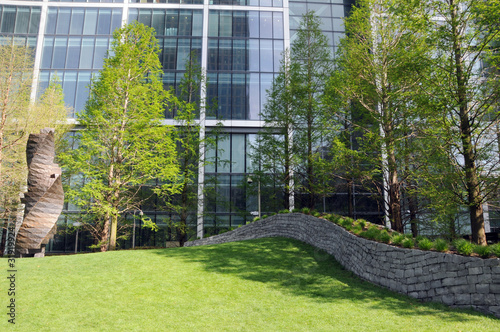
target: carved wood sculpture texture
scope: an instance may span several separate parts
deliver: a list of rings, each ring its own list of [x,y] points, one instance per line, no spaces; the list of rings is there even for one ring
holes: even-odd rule
[[[41,130],[41,134],[31,134],[28,140],[26,154],[27,152],[28,176],[28,190],[23,200],[25,207],[24,221],[19,230],[16,240],[16,248],[18,252],[22,254],[34,249],[41,249],[41,246],[47,244],[49,240],[53,237],[56,231],[56,223],[63,207],[64,199],[64,195],[61,178],[61,169],[58,165],[54,163],[55,152],[54,143],[54,134],[52,129],[46,128]]]

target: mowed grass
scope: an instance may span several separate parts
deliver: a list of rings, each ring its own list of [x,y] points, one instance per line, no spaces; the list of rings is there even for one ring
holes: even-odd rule
[[[458,310],[434,303],[423,303],[374,286],[357,278],[343,268],[330,256],[298,241],[280,238],[272,238],[202,247],[128,251],[45,257],[41,259],[18,259],[16,286],[16,325],[7,324],[7,314],[2,314],[0,330],[37,331],[500,331],[500,320],[472,311]],[[2,276],[1,305],[5,313],[9,298],[5,290],[8,280]],[[1,259],[2,269],[7,270],[7,260]]]

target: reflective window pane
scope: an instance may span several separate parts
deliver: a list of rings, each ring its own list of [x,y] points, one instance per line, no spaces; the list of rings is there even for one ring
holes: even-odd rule
[[[232,79],[232,119],[245,119],[246,113],[246,104],[247,106],[246,97],[246,75],[242,74],[233,74]],[[240,172],[234,170],[234,167],[232,172]],[[241,165],[242,169],[243,169],[244,165]]]
[[[202,36],[203,28],[203,13],[200,11],[194,11],[193,14],[193,19],[192,36]]]
[[[76,8],[72,10],[71,19],[70,29],[69,33],[72,34],[77,35],[81,35],[83,30],[84,22],[84,9],[78,8]]]
[[[219,52],[218,63],[218,70],[231,70],[232,68],[232,41],[230,40],[219,40],[219,47],[218,54]]]
[[[232,35],[232,12],[230,11],[221,11],[220,14],[219,35],[221,37],[231,37]]]
[[[186,60],[188,59],[190,51],[190,39],[179,39],[178,41],[177,56],[177,65],[176,69],[180,70],[184,70],[185,68]]]
[[[209,70],[217,70],[218,58],[218,40],[216,39],[209,39],[208,42],[208,48],[207,69]]]
[[[253,38],[257,38],[259,37],[260,25],[259,12],[255,11],[250,11],[248,15],[249,35],[249,37]]]
[[[56,37],[54,43],[54,49],[52,63],[52,67],[50,68],[64,68],[65,66],[66,59],[67,43],[67,38],[65,37]]]
[[[108,48],[108,38],[96,38],[95,48],[94,51],[93,68],[96,69],[102,69],[104,57],[106,56],[106,52]]]
[[[66,71],[66,72],[63,79],[63,86],[64,100],[66,105],[74,105],[75,99],[76,94],[77,72],[71,71]]]
[[[54,40],[54,38],[49,37],[45,37],[43,44],[42,60],[41,64],[41,68],[43,69],[47,69],[51,68],[53,50]]]
[[[218,107],[218,113],[217,115],[219,119],[231,119],[231,74],[219,74],[218,81],[218,93],[217,97]]]
[[[189,36],[191,35],[192,27],[192,12],[190,11],[180,11],[179,18],[179,35],[182,36]]]
[[[139,11],[138,18],[138,22],[148,26],[151,26],[152,10],[150,9],[140,9]]]
[[[213,37],[218,37],[219,33],[219,12],[217,11],[211,11],[209,14],[209,29],[208,36]]]
[[[263,72],[272,72],[273,70],[273,61],[271,61],[273,58],[273,41],[271,40],[260,40],[260,70]]]
[[[284,37],[283,17],[282,13],[278,12],[274,12],[273,15],[273,38],[278,39],[283,39]]]
[[[248,118],[250,120],[259,120],[260,116],[259,117],[260,107],[260,86],[259,77],[260,75],[256,73],[251,74],[247,75],[248,85],[248,103],[249,107]]]
[[[30,8],[28,7],[18,7],[17,12],[17,16],[16,20],[15,31],[13,32],[22,34],[28,32],[30,16]]]
[[[32,8],[31,11],[31,15],[29,31],[30,34],[34,34],[38,33],[40,20],[41,10],[40,8]]]
[[[85,14],[84,24],[83,33],[85,35],[94,35],[96,31],[98,13],[97,9],[86,9]]]
[[[164,35],[165,27],[165,12],[162,10],[155,10],[153,11],[152,22],[152,28],[154,28],[156,33],[156,35]]]
[[[247,37],[249,36],[248,25],[248,21],[247,12],[243,12],[237,11],[239,12],[233,12],[233,25],[232,23],[233,29],[232,36],[235,37]]]
[[[110,34],[111,18],[111,10],[109,9],[100,9],[99,12],[97,28],[97,34],[104,35],[106,35]]]
[[[80,63],[79,68],[84,69],[91,69],[92,67],[93,60],[94,54],[94,38],[82,38],[81,54],[80,59]]]
[[[249,54],[249,59],[248,57],[249,65],[249,70],[252,71],[259,71],[260,69],[260,56],[259,47],[260,49],[259,40],[257,39],[252,39],[250,40],[249,41],[249,48],[248,46]]]
[[[66,35],[69,33],[69,29],[71,14],[71,9],[69,8],[59,8],[58,16],[57,19],[56,34]]]
[[[246,48],[247,42],[246,40],[233,40],[233,44],[232,48],[233,54],[232,58],[233,60],[233,70],[237,71],[240,70],[246,70],[247,68],[247,63],[246,58],[247,52]]]
[[[81,38],[77,37],[70,37],[68,41],[68,56],[66,66],[66,68],[78,68],[79,64]]]
[[[76,91],[75,109],[75,113],[77,114],[82,110],[84,109],[86,101],[87,100],[89,95],[88,86],[90,83],[91,73],[89,72],[80,72],[78,75]]]
[[[260,37],[263,38],[272,38],[273,34],[272,23],[272,13],[270,12],[261,12],[260,15]]]
[[[167,10],[166,15],[166,22],[165,35],[168,36],[176,36],[178,31],[178,18],[179,18],[177,10]]]
[[[230,155],[231,152],[230,147],[230,137],[224,137],[224,139],[219,139],[217,143],[218,150],[217,151],[218,160],[217,169],[217,173],[229,173],[230,171],[230,160],[231,162]]]

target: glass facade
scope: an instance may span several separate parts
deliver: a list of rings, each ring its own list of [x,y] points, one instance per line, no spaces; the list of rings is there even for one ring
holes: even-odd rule
[[[323,31],[328,38],[334,53],[334,47],[344,30],[342,18],[346,15],[354,0],[78,0],[19,1],[14,5],[0,5],[0,36],[13,38],[37,48],[35,63],[38,79],[37,93],[41,94],[53,75],[58,75],[62,83],[66,104],[72,107],[70,118],[75,118],[84,107],[88,96],[88,87],[91,77],[101,69],[111,41],[113,31],[125,22],[138,21],[155,29],[161,50],[160,58],[164,71],[163,80],[165,88],[176,88],[184,73],[186,57],[194,50],[206,73],[208,80],[206,94],[209,104],[203,124],[208,135],[218,119],[223,121],[225,134],[217,139],[216,147],[207,151],[207,159],[216,161],[201,169],[200,174],[204,180],[205,192],[203,225],[207,234],[214,234],[230,227],[237,227],[254,217],[249,212],[257,210],[257,192],[255,184],[249,187],[247,179],[255,169],[249,157],[250,146],[262,125],[259,114],[267,98],[266,90],[270,88],[274,77],[279,70],[282,53],[293,41],[302,14],[313,9],[321,18]],[[152,201],[142,207],[143,213],[159,226],[160,231],[156,233],[137,227],[135,245],[163,246],[175,236],[172,225],[177,216],[156,209]],[[68,203],[59,222],[60,232],[48,249],[55,251],[74,251],[74,230],[71,224],[78,219],[78,209]],[[271,185],[261,188],[263,212],[275,212],[279,206],[281,189]],[[344,212],[346,193],[325,198],[322,203],[326,211]],[[365,196],[354,197],[364,209],[371,204]],[[192,213],[192,225],[196,225],[196,213]],[[79,239],[84,242],[87,235],[82,234]],[[168,122],[175,115],[166,114]],[[130,247],[131,239],[122,246]],[[132,220],[133,212],[125,218]]]

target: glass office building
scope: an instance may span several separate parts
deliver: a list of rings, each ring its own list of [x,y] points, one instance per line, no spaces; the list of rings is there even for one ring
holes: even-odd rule
[[[40,94],[56,73],[61,80],[66,104],[72,107],[70,118],[75,118],[84,107],[88,96],[88,86],[92,75],[100,70],[114,30],[123,24],[135,20],[155,28],[160,45],[165,87],[175,87],[184,75],[186,57],[195,49],[209,81],[205,91],[207,100],[217,99],[217,106],[215,110],[202,116],[200,121],[208,136],[221,118],[227,138],[218,142],[218,148],[207,151],[207,156],[230,162],[208,165],[200,171],[200,179],[206,179],[206,186],[213,185],[214,199],[205,199],[203,225],[207,233],[217,232],[217,228],[237,227],[253,217],[249,212],[257,210],[256,190],[245,185],[253,167],[248,154],[250,147],[262,125],[259,114],[266,101],[266,93],[279,69],[282,52],[292,44],[302,15],[313,10],[321,19],[323,33],[327,36],[333,54],[337,42],[344,32],[343,19],[355,0],[30,0],[3,0],[0,5],[0,35],[12,37],[35,48],[36,93]],[[377,202],[365,194],[354,192],[355,214],[369,219],[380,218]],[[339,192],[323,199],[317,210],[347,213],[347,193]],[[162,245],[169,236],[168,232],[151,234],[141,229],[136,245]],[[173,216],[144,205],[143,211],[160,226]],[[262,188],[262,212],[275,211],[272,202],[264,196],[274,188]],[[79,212],[68,204],[60,221],[61,225],[73,223],[72,216]],[[71,241],[65,238],[63,245],[60,234],[53,250],[72,250]],[[174,124],[170,114],[165,122]],[[192,220],[194,226],[198,221]]]

